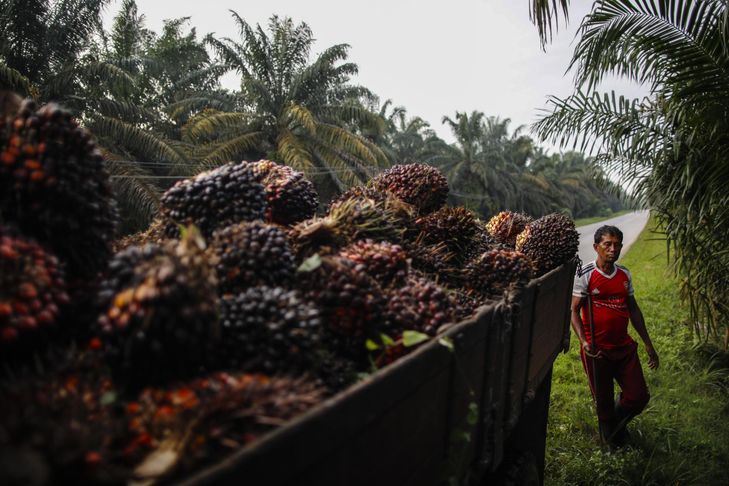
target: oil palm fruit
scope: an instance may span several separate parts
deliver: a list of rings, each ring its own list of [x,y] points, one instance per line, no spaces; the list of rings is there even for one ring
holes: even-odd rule
[[[536,268],[536,276],[540,276],[575,257],[579,244],[579,235],[571,218],[563,214],[553,213],[529,223],[516,239],[516,249],[531,258]]]
[[[259,180],[253,166],[245,162],[240,163],[230,162],[213,170],[201,173],[190,179],[180,181],[164,193],[161,199],[161,215],[167,224],[166,232],[169,237],[177,237],[179,225],[195,224],[199,229],[205,238],[210,237],[214,231],[240,222],[260,220],[264,218],[267,204],[265,191]]]
[[[361,265],[366,272],[371,277],[383,287],[399,286],[405,283],[409,269],[408,257],[401,246],[387,242],[375,242],[371,240],[360,240],[340,250],[339,255]]]
[[[303,173],[294,170],[290,167],[278,164],[269,160],[260,160],[251,164],[265,190],[267,202],[266,221],[283,225],[291,225],[310,218],[314,216],[319,205],[319,198],[312,182],[305,178]]]
[[[186,377],[201,371],[209,358],[208,354],[220,337],[220,329],[217,318],[217,282],[210,260],[203,250],[203,243],[194,228],[190,228],[180,242],[171,241],[162,246],[131,247],[117,255],[110,264],[108,275],[101,285],[99,296],[102,312],[98,319],[98,328],[116,377],[129,389]]]
[[[280,287],[261,287],[251,287],[241,294],[224,296],[221,300],[221,326],[222,340],[215,350],[221,361],[220,368],[274,373],[289,372],[303,372],[314,366],[316,351],[320,345],[322,330],[322,320],[318,308],[311,302],[307,301],[296,291],[286,290]]]
[[[435,167],[423,164],[410,164],[406,165],[396,165],[373,178],[370,182],[370,186],[379,191],[388,191],[403,201],[416,207],[420,215],[424,215],[439,209],[445,204],[449,191],[448,182],[444,175]]]
[[[56,257],[45,250],[35,241],[23,237],[7,228],[0,226],[0,352],[5,357],[18,342],[32,340],[56,324],[60,310],[69,300],[64,273]]]
[[[111,255],[111,247],[118,215],[110,184],[109,175],[104,168],[102,157],[89,132],[79,126],[70,113],[51,103],[39,108],[31,101],[24,101],[16,116],[6,123],[5,129],[0,132],[0,220],[16,225],[22,233],[33,238],[50,249],[66,264],[69,277],[76,278],[92,277],[105,267]]]
[[[297,275],[297,285],[304,297],[316,303],[321,312],[325,329],[324,346],[344,356],[357,360],[366,360],[366,340],[374,336],[378,336],[382,325],[382,317],[385,305],[383,293],[379,285],[367,275],[363,266],[345,258],[335,256],[315,257],[305,262],[307,268],[301,268]]]
[[[460,265],[467,257],[467,252],[480,228],[477,219],[471,211],[462,207],[450,207],[446,206],[425,216],[418,218],[416,223],[422,234],[422,243],[429,245],[444,242],[448,250]]]
[[[117,253],[132,246],[143,246],[149,244],[154,244],[158,245],[163,244],[166,239],[168,239],[166,233],[166,224],[161,218],[155,218],[151,223],[149,227],[143,231],[133,234],[125,236],[114,241],[113,246],[115,253]],[[179,237],[179,235],[174,236]]]
[[[523,286],[532,278],[534,270],[531,260],[520,252],[508,249],[494,249],[485,252],[475,259],[467,264],[465,270],[466,276],[465,281],[468,288],[482,295],[497,295],[517,286]]]
[[[216,270],[221,294],[236,293],[250,287],[259,285],[286,286],[292,282],[295,271],[294,261],[286,233],[278,227],[261,222],[242,222],[215,232],[208,250],[217,262]]]
[[[499,243],[514,247],[517,235],[523,231],[527,224],[531,222],[532,218],[522,213],[507,211],[503,211],[492,217],[486,225],[486,229],[495,241]]]
[[[456,322],[459,311],[458,304],[444,288],[426,278],[416,276],[412,276],[407,279],[405,285],[389,290],[387,294],[387,304],[385,315],[388,331],[398,334],[405,330],[413,330],[434,336],[441,325]]]

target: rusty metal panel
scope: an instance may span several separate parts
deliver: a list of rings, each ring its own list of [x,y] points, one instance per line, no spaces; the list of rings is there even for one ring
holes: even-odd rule
[[[537,289],[537,285],[530,285],[511,294],[510,299],[512,303],[513,312],[512,319],[513,323],[509,367],[509,379],[507,392],[506,421],[507,434],[514,428],[520,417],[527,387],[532,331],[534,320],[534,310]]]
[[[446,467],[444,477],[455,480],[460,484],[475,462],[479,447],[482,441],[482,428],[484,408],[484,388],[487,365],[487,352],[489,333],[496,306],[492,305],[480,309],[474,321],[461,324],[445,334],[454,344],[454,357],[452,369],[452,388],[450,396],[450,420],[447,449]]]

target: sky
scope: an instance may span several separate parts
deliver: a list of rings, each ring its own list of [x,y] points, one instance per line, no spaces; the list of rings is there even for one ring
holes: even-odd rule
[[[215,36],[240,39],[229,10],[233,9],[250,24],[266,24],[271,15],[289,16],[297,23],[303,21],[310,26],[316,39],[314,54],[336,44],[345,43],[351,46],[349,60],[359,66],[359,74],[353,81],[370,89],[383,101],[389,99],[397,106],[406,107],[409,116],[419,116],[429,122],[438,135],[450,142],[454,140],[448,128],[441,123],[444,115],[454,118],[457,111],[469,113],[474,110],[512,120],[510,127],[527,126],[537,120],[550,95],[567,96],[574,91],[573,75],[565,73],[572,55],[574,36],[580,21],[592,4],[592,0],[572,0],[569,26],[560,21],[560,30],[545,51],[541,48],[536,28],[529,21],[528,0],[374,0],[354,2],[343,0],[275,0],[239,2],[228,0],[137,0],[139,12],[145,15],[147,28],[161,32],[163,20],[190,16],[190,25],[196,27],[199,37],[212,32]],[[633,97],[642,97],[648,93],[645,89],[617,80],[609,80],[600,88]],[[239,82],[232,74],[223,78],[223,86],[232,89],[238,88]],[[106,10],[106,23],[118,10],[121,0],[114,0]],[[558,149],[545,143],[552,150]]]

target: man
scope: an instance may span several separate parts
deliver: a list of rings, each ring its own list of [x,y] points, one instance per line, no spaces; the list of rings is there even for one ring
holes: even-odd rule
[[[575,277],[571,311],[571,325],[581,344],[581,356],[596,406],[602,442],[615,446],[621,446],[627,438],[626,423],[643,410],[650,398],[637,352],[637,343],[628,335],[627,328],[630,321],[643,342],[649,358],[648,365],[651,369],[658,369],[659,359],[646,328],[642,313],[635,299],[630,271],[616,263],[622,249],[623,233],[615,226],[602,226],[595,233],[593,247],[597,254],[596,260],[582,266]],[[613,398],[615,380],[621,389],[617,402]],[[590,334],[590,315],[593,321],[595,337]]]

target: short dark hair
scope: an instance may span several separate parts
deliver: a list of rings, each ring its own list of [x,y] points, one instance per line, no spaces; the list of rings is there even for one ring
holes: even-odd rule
[[[621,230],[614,226],[608,225],[603,225],[597,229],[594,235],[594,243],[599,244],[602,240],[603,236],[607,235],[614,236],[618,237],[622,244],[623,238],[623,234]]]

